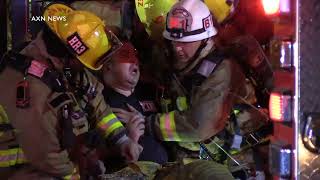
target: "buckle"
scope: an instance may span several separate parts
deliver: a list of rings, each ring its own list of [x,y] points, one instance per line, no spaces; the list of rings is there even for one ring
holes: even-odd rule
[[[259,134],[254,133],[250,133],[249,135],[245,137],[246,142],[251,146],[254,146],[258,144],[262,139],[263,138],[258,135]]]
[[[71,116],[73,128],[73,133],[77,136],[81,134],[83,134],[87,132],[88,132],[89,128],[88,126],[88,122],[85,116],[85,113],[82,111],[73,111],[72,113],[71,111]]]

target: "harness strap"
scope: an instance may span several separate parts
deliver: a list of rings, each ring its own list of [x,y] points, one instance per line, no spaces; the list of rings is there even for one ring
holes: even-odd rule
[[[65,90],[64,83],[63,85],[61,78],[63,77],[58,72],[50,68],[35,60],[30,60],[28,57],[21,54],[13,51],[9,51],[2,61],[3,61],[1,65],[1,66],[5,66],[8,65],[14,69],[24,74],[27,72],[28,74],[38,78],[39,79],[44,83],[51,89],[56,92],[64,92]]]

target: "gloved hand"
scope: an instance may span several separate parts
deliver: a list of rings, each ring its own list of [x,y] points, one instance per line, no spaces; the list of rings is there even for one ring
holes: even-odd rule
[[[252,108],[248,107],[250,108],[242,109],[241,112],[236,115],[237,122],[239,126],[240,130],[240,132],[242,135],[246,134],[251,133],[259,129],[267,124],[269,120],[268,113],[269,112],[265,109],[256,109]]]
[[[104,164],[98,159],[100,158],[98,153],[97,153],[96,149],[91,149],[85,146],[82,146],[80,147],[81,155],[78,156],[79,160],[79,168],[80,166],[81,177],[86,177],[83,179],[89,179],[89,177],[94,177],[92,178],[97,179],[99,175],[100,175],[104,174],[106,169],[105,168]]]
[[[94,130],[89,130],[85,135],[85,140],[86,146],[88,146],[90,148],[96,148],[104,144],[105,144],[105,140],[102,136],[98,131],[97,129],[92,129]]]
[[[134,162],[138,160],[139,156],[143,149],[143,147],[129,138],[128,137],[124,137],[126,138],[120,145],[119,143],[120,148],[120,152],[122,156],[126,159],[127,162]]]
[[[48,153],[43,163],[42,169],[43,168],[50,173],[51,173],[58,176],[63,176],[71,174],[73,172],[74,166],[72,162],[70,161],[68,153],[66,150],[64,150],[60,152],[56,152]]]

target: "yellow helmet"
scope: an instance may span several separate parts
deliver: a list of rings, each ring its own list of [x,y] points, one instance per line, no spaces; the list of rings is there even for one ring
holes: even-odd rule
[[[44,14],[45,22],[50,28],[68,48],[69,51],[73,54],[87,67],[93,70],[99,70],[102,66],[105,60],[107,60],[109,56],[112,45],[111,41],[110,34],[106,33],[104,24],[102,20],[98,17],[90,12],[74,10],[66,5],[57,3],[54,3],[45,8]]]
[[[204,1],[208,7],[219,24],[224,22],[233,15],[238,4],[238,1],[240,0],[204,0]]]
[[[135,0],[135,2],[137,13],[141,22],[143,23],[146,30],[149,35],[153,40],[157,40],[162,39],[162,33],[165,28],[166,18],[166,16],[169,11],[174,4],[180,0]]]

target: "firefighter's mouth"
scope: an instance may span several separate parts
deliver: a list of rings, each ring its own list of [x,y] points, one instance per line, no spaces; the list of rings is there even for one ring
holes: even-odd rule
[[[185,56],[185,55],[182,51],[178,51],[180,52],[177,52],[178,57],[180,57],[180,58]]]

